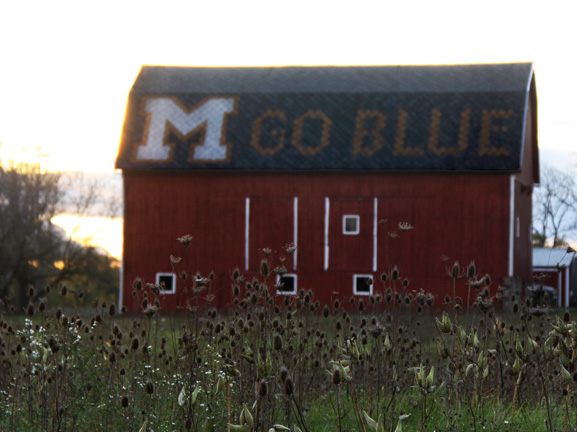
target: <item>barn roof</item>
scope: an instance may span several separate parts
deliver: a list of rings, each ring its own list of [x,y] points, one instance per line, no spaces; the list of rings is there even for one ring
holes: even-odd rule
[[[569,251],[565,248],[551,248],[533,247],[533,268],[549,268],[547,267],[555,268],[568,267],[574,262],[576,254],[572,251]]]
[[[437,66],[305,67],[224,67],[220,68],[143,66],[130,93],[116,167],[126,170],[319,170],[387,170],[500,171],[515,172],[521,169],[526,131],[531,130],[531,152],[536,153],[536,103],[533,66],[529,63]],[[534,125],[526,125],[530,118]]]

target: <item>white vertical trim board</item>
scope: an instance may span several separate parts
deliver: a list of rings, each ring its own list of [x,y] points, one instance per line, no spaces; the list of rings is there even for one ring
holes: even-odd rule
[[[562,305],[562,295],[563,291],[562,284],[562,274],[560,270],[558,273],[558,284],[557,288],[558,294],[557,293],[558,301],[558,307],[561,307]]]
[[[509,276],[514,276],[514,244],[515,222],[515,181],[516,177],[513,173],[510,178],[510,209],[509,232]]]
[[[571,306],[570,305],[569,300],[569,292],[570,278],[569,267],[565,267],[565,302],[564,306],[567,307]]]
[[[250,210],[250,198],[246,196],[245,201],[245,271],[249,271],[249,242]]]
[[[374,216],[373,219],[373,272],[377,272],[377,238],[378,216],[378,200],[375,196],[373,203]]]
[[[329,262],[329,222],[330,202],[328,197],[325,197],[325,204],[324,227],[324,270],[328,270]]]
[[[124,224],[126,223],[125,212],[125,206],[126,196],[124,180],[124,175],[123,177],[123,190],[122,209],[121,207],[122,212],[123,222],[122,226],[123,232],[123,244],[121,258],[120,262],[119,281],[119,294],[118,309],[122,311],[123,303],[123,299],[124,277],[124,248],[125,244],[124,235]]]
[[[298,239],[298,197],[294,197],[293,202],[293,243],[296,248]],[[297,259],[298,247],[293,253],[293,268],[296,272],[297,268]]]

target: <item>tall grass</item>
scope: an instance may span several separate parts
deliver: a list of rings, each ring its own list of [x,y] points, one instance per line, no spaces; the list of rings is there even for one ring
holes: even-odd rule
[[[433,309],[434,297],[426,292],[408,293],[395,267],[383,275],[374,295],[361,300],[335,296],[331,305],[320,305],[312,291],[300,290],[296,296],[276,296],[276,273],[283,273],[282,265],[264,254],[259,277],[247,282],[238,270],[231,276],[235,307],[225,313],[197,306],[202,296],[210,296],[212,277],[182,273],[181,284],[192,293],[187,310],[177,315],[163,313],[161,287],[136,280],[133,289],[143,313],[128,317],[112,305],[95,302],[81,314],[51,308],[44,299],[31,302],[25,317],[3,312],[0,323],[0,431],[186,431],[290,431],[303,432],[334,431],[390,432],[409,431],[568,431],[577,429],[577,324],[567,310],[559,315],[530,299],[515,302],[513,313],[498,312],[499,291],[488,277],[475,275],[474,262],[463,268],[456,262],[447,276],[448,287],[462,277],[476,300],[474,309],[466,313],[456,295],[445,300],[444,309]],[[187,264],[171,257],[176,270]],[[62,295],[76,295],[63,290]]]

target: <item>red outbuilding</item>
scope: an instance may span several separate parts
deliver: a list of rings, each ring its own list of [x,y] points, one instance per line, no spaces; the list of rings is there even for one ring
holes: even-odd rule
[[[117,165],[124,173],[124,239],[121,302],[129,310],[139,310],[141,297],[133,297],[133,284],[136,279],[163,286],[161,304],[168,310],[207,300],[221,309],[232,303],[232,274],[236,268],[247,282],[259,274],[261,260],[267,259],[272,272],[284,266],[283,287],[275,287],[276,275],[267,279],[272,291],[284,295],[310,289],[321,303],[384,293],[380,274],[399,270],[399,286],[407,278],[406,292],[431,291],[440,305],[445,294],[451,294],[453,285],[448,271],[458,260],[462,271],[474,260],[477,278],[490,274],[492,295],[504,280],[532,281],[532,188],[538,182],[537,109],[533,64],[508,64],[439,66],[220,68],[144,66],[130,91]],[[207,278],[212,271],[215,276],[197,298],[190,292],[191,282],[180,278],[182,272]],[[465,277],[457,279],[458,294],[466,300]],[[189,248],[184,247],[175,240],[186,234],[193,236]],[[170,256],[183,259],[173,266]]]

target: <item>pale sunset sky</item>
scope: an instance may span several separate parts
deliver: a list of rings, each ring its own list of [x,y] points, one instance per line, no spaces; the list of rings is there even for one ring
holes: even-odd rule
[[[38,146],[47,155],[42,162],[50,170],[76,170],[95,173],[108,173],[119,186],[121,174],[114,169],[128,92],[142,64],[206,66],[283,65],[375,65],[476,63],[532,61],[535,65],[539,114],[539,141],[542,163],[577,167],[577,20],[572,1],[408,1],[249,1],[91,1],[70,1],[0,2],[0,157],[21,159],[35,155]],[[122,244],[121,220],[96,217],[80,219],[65,214],[54,221],[70,231],[76,226],[78,239],[89,237],[115,256],[120,256]]]

